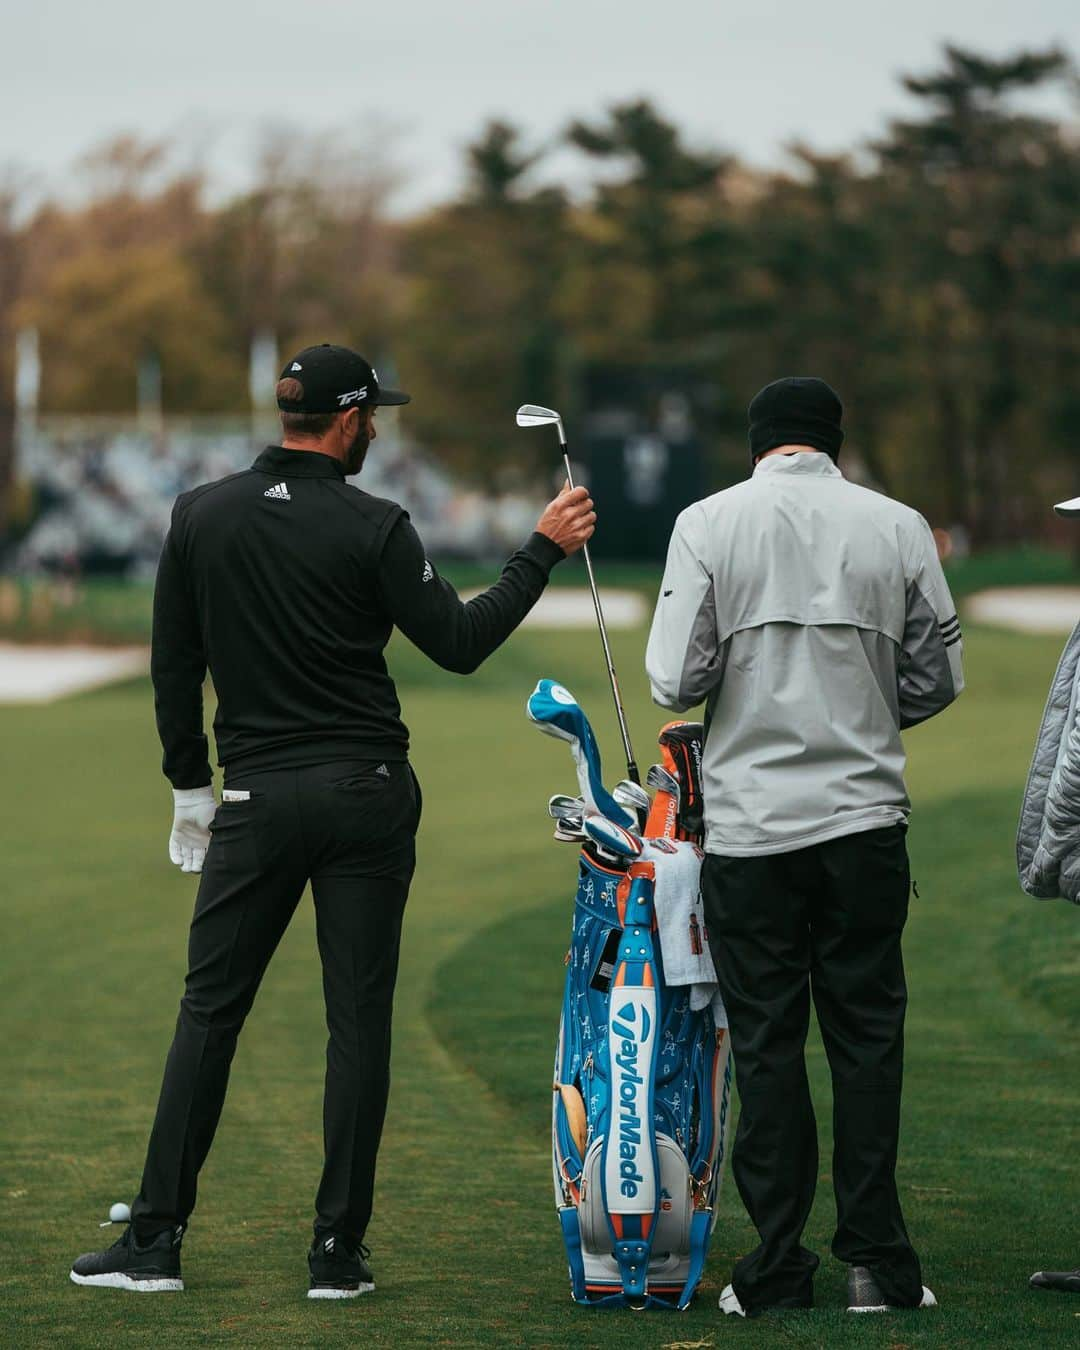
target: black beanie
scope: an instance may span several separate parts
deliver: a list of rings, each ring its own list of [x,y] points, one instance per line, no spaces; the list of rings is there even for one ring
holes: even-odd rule
[[[808,445],[828,453],[835,463],[844,437],[841,425],[843,406],[836,392],[824,381],[813,377],[786,377],[768,384],[755,395],[748,408],[750,453],[752,464],[760,455],[785,444]]]

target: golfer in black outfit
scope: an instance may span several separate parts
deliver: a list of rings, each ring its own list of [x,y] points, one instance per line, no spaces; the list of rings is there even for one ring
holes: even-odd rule
[[[408,734],[383,653],[395,625],[443,668],[468,674],[505,641],[540,597],[553,566],[591,536],[595,518],[587,491],[563,489],[489,591],[464,605],[428,560],[404,509],[345,482],[360,469],[374,431],[375,407],[407,402],[406,394],[380,388],[376,373],[359,354],[325,344],[302,351],[286,365],[277,391],[284,435],[246,470],[179,497],[159,567],[155,597],[152,666],[157,722],[177,806],[169,856],[186,871],[202,871],[190,936],[187,980],[131,1225],[113,1248],[78,1259],[71,1273],[77,1283],[146,1290],[181,1289],[179,1247],[222,1108],[237,1038],[265,970],[308,882],[312,883],[329,1031],[324,1108],[325,1164],[317,1199],[309,1297],[350,1297],[375,1288],[363,1242],[371,1212],[375,1164],[388,1094],[391,1014],[403,913],[413,870],[422,796],[408,761]],[[219,700],[214,730],[224,779],[222,803],[215,803],[203,724],[202,685],[208,668]]]

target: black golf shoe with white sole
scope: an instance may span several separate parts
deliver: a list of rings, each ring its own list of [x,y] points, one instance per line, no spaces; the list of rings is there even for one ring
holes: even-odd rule
[[[310,1278],[309,1299],[344,1299],[375,1292],[374,1275],[367,1263],[370,1252],[362,1243],[354,1247],[341,1238],[332,1234],[322,1236],[314,1241],[308,1255]]]
[[[745,1309],[731,1283],[722,1290],[718,1306],[725,1315],[733,1315],[745,1318],[755,1318],[766,1314],[805,1310],[813,1308],[813,1300],[811,1296],[800,1297],[794,1296],[750,1310]]]
[[[1050,1271],[1038,1271],[1030,1277],[1029,1283],[1032,1288],[1046,1289],[1069,1293],[1080,1294],[1080,1267],[1071,1271],[1054,1272]]]
[[[71,1281],[80,1285],[122,1289],[136,1292],[153,1293],[182,1291],[184,1287],[181,1276],[180,1251],[183,1227],[165,1230],[145,1245],[138,1245],[132,1226],[128,1225],[123,1234],[113,1245],[103,1251],[82,1255],[74,1262],[70,1274]]]
[[[852,1313],[882,1313],[905,1305],[893,1304],[886,1299],[872,1273],[868,1268],[860,1266],[851,1266],[848,1271],[847,1280],[847,1312]],[[921,1302],[916,1307],[923,1309],[937,1306],[937,1301],[934,1295],[927,1287],[923,1285]]]

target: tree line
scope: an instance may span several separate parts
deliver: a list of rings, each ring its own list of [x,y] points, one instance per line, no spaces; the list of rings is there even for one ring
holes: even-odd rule
[[[249,408],[247,352],[255,334],[273,333],[281,352],[331,336],[392,365],[414,394],[409,429],[460,472],[490,479],[494,466],[542,452],[537,439],[508,435],[513,407],[526,400],[576,407],[582,370],[593,364],[680,368],[713,392],[702,413],[716,486],[745,474],[744,405],[760,385],[783,373],[819,373],[845,398],[850,445],[871,479],[943,523],[963,525],[979,547],[1027,536],[1055,490],[1080,491],[1075,435],[1080,416],[1080,144],[1074,123],[1025,110],[1023,94],[1056,84],[1075,88],[1071,59],[1060,49],[1018,52],[1000,59],[948,45],[936,69],[902,79],[916,111],[845,154],[825,155],[794,145],[789,169],[762,173],[719,149],[695,146],[649,101],[628,101],[566,128],[565,140],[595,171],[587,192],[535,185],[544,152],[508,121],[490,122],[467,149],[467,177],[458,198],[402,221],[386,212],[393,181],[382,165],[319,140],[265,139],[253,186],[223,202],[211,202],[201,172],[173,168],[168,146],[120,138],[89,158],[90,193],[78,206],[47,200],[26,216],[15,179],[0,187],[0,512],[13,478],[12,352],[17,329],[36,328],[42,357],[42,411],[123,412],[133,408],[136,364],[148,348],[161,360],[166,412],[243,412]]]

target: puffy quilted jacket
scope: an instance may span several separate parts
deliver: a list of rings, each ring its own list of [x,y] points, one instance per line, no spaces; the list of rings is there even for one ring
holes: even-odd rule
[[[1066,645],[1052,683],[1025,792],[1017,836],[1017,859],[1020,884],[1028,894],[1037,898],[1064,898],[1080,904],[1080,623]]]

